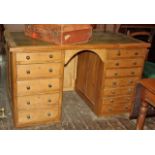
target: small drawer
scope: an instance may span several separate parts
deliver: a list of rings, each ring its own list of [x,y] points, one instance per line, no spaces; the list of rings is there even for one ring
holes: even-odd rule
[[[59,91],[60,89],[60,79],[56,78],[54,79],[39,79],[33,80],[21,81],[17,81],[17,96],[30,95],[38,94],[43,93],[55,91]]]
[[[103,104],[101,110],[102,108],[101,113],[103,116],[105,115],[106,116],[119,115],[117,114],[121,115],[119,114],[129,113],[131,111],[131,107],[132,103],[130,102],[128,103],[124,104],[126,103],[115,105],[108,105],[104,104],[106,105]]]
[[[60,77],[62,73],[63,66],[62,63],[49,63],[47,64],[38,64],[22,65],[17,65],[17,79],[24,79],[35,78],[39,78],[56,77]]]
[[[59,62],[63,60],[62,53],[61,51],[56,51],[58,52],[36,52],[28,53],[30,52],[25,53],[27,52],[23,53],[17,53],[16,56],[16,60],[18,64],[26,64],[37,63],[52,62]]]
[[[59,104],[59,99],[60,95],[59,93],[56,93],[52,94],[47,94],[41,95],[27,96],[17,97],[17,109],[19,110],[23,110],[28,109],[26,110],[33,109],[42,109],[47,108],[51,109],[53,106],[53,104]]]
[[[135,91],[135,87],[121,87],[119,88],[107,88],[103,90],[103,94],[106,98],[106,96],[110,96],[125,95],[132,95]]]
[[[104,97],[103,100],[103,104],[116,105],[121,104],[119,103],[124,103],[125,104],[133,101],[133,97],[131,96],[119,96],[115,97]]]
[[[32,124],[43,123],[48,122],[59,121],[59,112],[58,105],[52,105],[54,106],[50,109],[33,110],[22,110],[17,112],[17,116],[16,125],[17,123],[19,127],[21,125]]]
[[[116,60],[108,60],[106,63],[106,68],[123,68],[138,67],[143,66],[144,60],[145,59],[138,58],[136,59],[130,59]]]
[[[142,70],[142,68],[133,68],[129,69],[107,69],[105,72],[105,77],[109,77],[107,78],[114,77],[123,77],[132,76],[130,77],[137,76],[141,76]]]
[[[134,86],[138,83],[136,82],[140,79],[138,77],[134,77],[130,78],[131,77],[127,78],[119,78],[115,79],[117,78],[105,79],[104,84],[105,87],[115,88],[119,87],[128,86]]]
[[[132,58],[139,57],[145,57],[145,56],[147,52],[147,50],[146,49],[142,49],[139,48],[135,49],[114,49],[106,51],[108,52],[108,59],[114,59],[127,58],[134,57]]]

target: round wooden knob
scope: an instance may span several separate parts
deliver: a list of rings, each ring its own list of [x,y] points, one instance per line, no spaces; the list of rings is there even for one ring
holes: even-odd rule
[[[137,62],[133,62],[133,65],[137,65]]]
[[[53,69],[51,68],[50,67],[49,72],[53,72]]]
[[[53,55],[51,54],[50,53],[49,58],[53,58]]]
[[[111,91],[111,94],[115,94],[115,91]]]
[[[112,103],[115,101],[112,99],[109,101]]]
[[[51,116],[51,112],[50,111],[47,115],[50,117]]]
[[[51,101],[51,99],[48,99],[49,104]]]
[[[135,52],[135,55],[138,55],[138,52]]]
[[[31,116],[29,115],[27,115],[27,119],[31,119]]]
[[[129,80],[129,84],[132,84],[134,82],[131,80]]]
[[[118,76],[118,73],[113,74],[116,76]]]
[[[133,75],[136,73],[133,71],[130,73]]]
[[[120,56],[121,54],[119,49],[117,52],[117,56]]]
[[[112,83],[114,87],[115,86],[118,84],[115,82]]]
[[[128,92],[131,93],[132,91],[131,87],[130,89],[129,87]]]
[[[28,100],[27,105],[30,105],[30,101],[29,102]]]
[[[29,74],[30,74],[30,70],[27,70],[26,73]]]
[[[29,60],[30,60],[30,56],[26,56],[26,59]]]
[[[119,65],[118,61],[115,65],[118,66],[119,66]]]
[[[30,86],[25,87],[28,89],[26,90],[30,90]]]
[[[52,88],[52,85],[50,84],[47,86],[50,88]]]

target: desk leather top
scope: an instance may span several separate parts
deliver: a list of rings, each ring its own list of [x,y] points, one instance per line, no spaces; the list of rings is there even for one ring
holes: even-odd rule
[[[115,48],[134,47],[145,48],[150,47],[150,44],[136,39],[131,38],[119,33],[106,32],[100,31],[93,31],[93,33],[92,37],[88,43],[81,44],[63,45],[56,45],[42,41],[41,41],[34,39],[31,38],[24,35],[24,32],[13,32],[11,33],[5,32],[5,38],[11,49],[12,48],[17,48],[28,47],[32,46],[35,47],[41,46],[59,49],[75,49],[73,48],[79,49],[98,48]]]

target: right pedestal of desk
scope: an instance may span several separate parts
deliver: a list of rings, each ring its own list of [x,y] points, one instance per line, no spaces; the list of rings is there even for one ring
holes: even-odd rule
[[[119,114],[129,113],[131,110],[134,103],[135,97],[135,90],[137,83],[141,78],[142,73],[145,59],[147,52],[147,48],[139,48],[133,47],[135,48],[123,48],[115,49],[111,48],[107,49],[104,49],[105,55],[105,62],[102,61],[99,56],[92,51],[86,51],[79,54],[78,58],[76,86],[76,90],[81,97],[85,100],[93,111],[99,116],[107,116]]]

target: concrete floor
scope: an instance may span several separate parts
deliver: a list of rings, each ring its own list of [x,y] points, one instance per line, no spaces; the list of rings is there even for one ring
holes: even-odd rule
[[[121,115],[113,117],[106,117],[98,118],[90,109],[86,104],[76,93],[77,92],[65,92],[63,96],[62,121],[58,124],[54,124],[38,126],[23,128],[21,129],[34,130],[134,130],[135,128],[135,120],[129,120],[127,115]],[[11,106],[11,102],[8,96],[6,82],[6,78],[5,69],[6,71],[5,61],[1,61],[0,62],[1,70],[2,73],[0,79],[0,107],[4,107],[6,111],[7,118],[4,119],[0,119],[0,129],[3,130],[8,130],[15,129],[13,124]],[[155,118],[147,118],[146,121],[144,129],[155,129]],[[1,60],[1,55],[0,57],[0,61]]]

